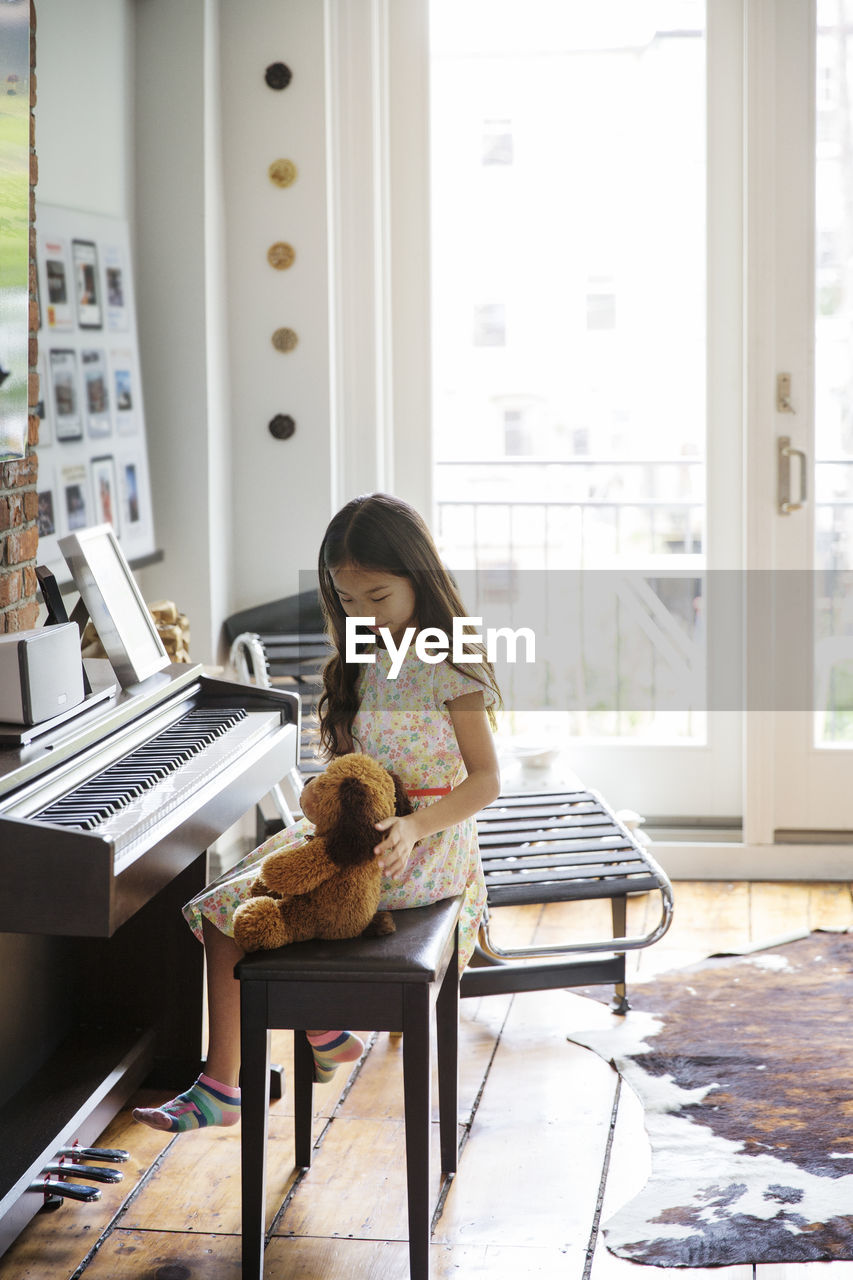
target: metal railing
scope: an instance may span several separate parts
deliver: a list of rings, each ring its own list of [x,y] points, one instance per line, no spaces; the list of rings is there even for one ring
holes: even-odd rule
[[[569,568],[601,567],[630,555],[640,561],[654,556],[702,555],[704,543],[704,459],[697,458],[622,459],[584,456],[570,459],[513,457],[491,460],[450,460],[436,464],[438,540],[447,558],[460,567]]]
[[[648,574],[650,586],[637,591],[612,632],[574,662],[574,688],[583,687],[594,707],[597,689],[615,690],[609,722],[618,736],[641,736],[656,713],[656,684],[665,669],[677,676],[705,661],[703,651],[692,631],[687,598],[701,586],[705,541],[704,459],[696,458],[624,459],[580,456],[575,458],[509,457],[491,460],[451,459],[436,464],[437,538],[446,561],[458,569],[491,572],[494,581],[522,570],[578,570],[628,567]],[[853,636],[846,590],[841,599],[831,595],[819,602],[815,686],[819,719],[818,741],[843,743],[853,740]],[[818,530],[818,555],[824,569],[848,569],[853,552],[853,496],[818,491],[815,507]],[[662,601],[654,591],[654,577],[663,569],[670,576],[684,572],[685,602]],[[645,714],[625,717],[622,695],[637,702],[636,670],[645,660],[652,674],[639,694]],[[685,724],[702,725],[694,710],[687,709]],[[554,684],[553,670],[542,677]]]
[[[543,706],[553,707],[554,690],[566,688],[567,700],[577,708],[579,728],[606,736],[639,737],[664,707],[671,715],[671,684],[700,669],[705,658],[695,631],[696,575],[702,573],[705,499],[702,458],[617,459],[583,457],[572,459],[510,457],[491,461],[457,460],[437,464],[437,537],[444,559],[457,570],[487,573],[489,603],[504,603],[512,593],[512,578],[525,571],[635,568],[649,575],[648,584],[635,576],[634,587],[596,617],[595,638],[586,641],[584,616],[576,616],[575,634],[559,664],[545,659],[539,666],[540,694],[532,693],[531,673],[506,672],[510,684],[524,685],[520,700],[528,710],[539,695]],[[684,571],[683,600],[661,599],[652,585],[656,570]],[[699,706],[679,709],[679,736],[702,734]],[[553,602],[545,602],[549,616],[554,616]],[[507,575],[503,602],[501,575]]]

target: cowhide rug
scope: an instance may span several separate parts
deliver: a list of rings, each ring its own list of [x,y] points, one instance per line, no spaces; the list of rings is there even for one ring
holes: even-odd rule
[[[646,1265],[700,1267],[735,1264],[853,1259],[853,934],[823,932],[748,955],[713,959],[630,988],[631,1010],[624,1018],[613,1016],[605,1027],[569,1035],[610,1061],[642,1100],[652,1152],[652,1172],[643,1190],[604,1224],[604,1243],[616,1254]]]

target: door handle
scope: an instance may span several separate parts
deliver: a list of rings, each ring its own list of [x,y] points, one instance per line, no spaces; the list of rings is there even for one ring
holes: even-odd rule
[[[780,514],[787,515],[803,508],[807,498],[807,458],[805,452],[792,446],[790,436],[779,436],[777,440],[777,506]],[[798,500],[794,503],[791,499],[791,458],[797,458],[799,462],[800,479]]]

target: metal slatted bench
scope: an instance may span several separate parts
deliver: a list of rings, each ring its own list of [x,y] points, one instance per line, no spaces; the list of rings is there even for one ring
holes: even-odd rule
[[[626,952],[651,945],[662,937],[672,920],[673,898],[669,879],[646,848],[636,840],[596,793],[586,789],[503,795],[477,815],[478,835],[488,894],[486,913],[480,931],[475,963],[462,976],[461,996],[468,996],[614,983],[617,1013],[628,1009],[625,982]],[[610,899],[613,937],[591,941],[503,949],[490,937],[491,912],[500,907],[566,902],[593,899]],[[647,892],[660,894],[660,918],[650,933],[627,937],[627,896]]]

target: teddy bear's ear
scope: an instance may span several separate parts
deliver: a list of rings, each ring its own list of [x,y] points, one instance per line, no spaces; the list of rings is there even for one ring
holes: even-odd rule
[[[407,791],[397,774],[390,771],[389,772],[394,785],[395,795],[395,813],[398,817],[413,813],[413,808]]]
[[[338,816],[332,828],[324,833],[327,856],[338,866],[348,866],[368,862],[373,856],[373,850],[381,837],[373,824],[369,789],[357,778],[344,778],[339,785],[337,802]]]

